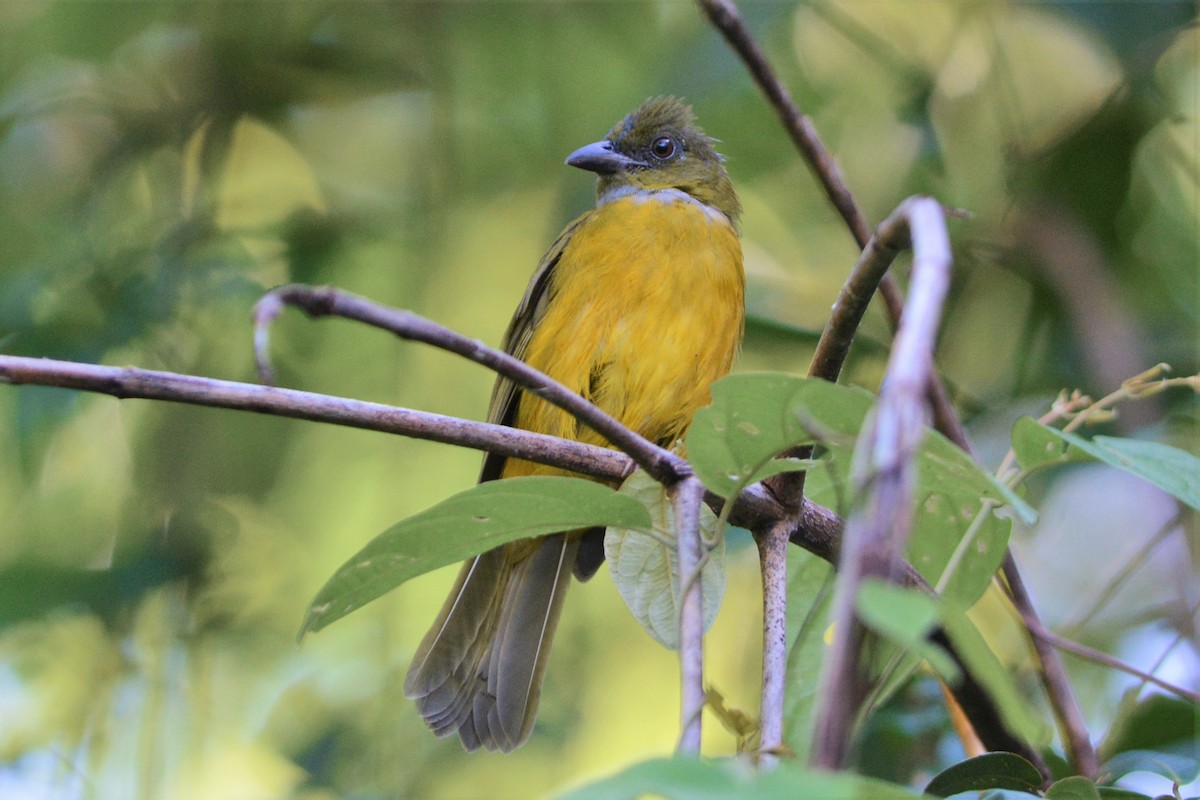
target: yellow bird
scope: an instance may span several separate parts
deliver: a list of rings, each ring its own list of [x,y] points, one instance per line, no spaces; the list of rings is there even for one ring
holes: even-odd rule
[[[505,350],[571,388],[642,436],[669,448],[683,436],[696,410],[710,401],[710,384],[730,371],[744,328],[744,274],[737,226],[740,206],[715,143],[697,126],[691,109],[675,98],[651,98],[615,126],[604,139],[573,152],[565,163],[598,174],[597,205],[570,223],[542,259],[504,337]],[[466,748],[510,751],[526,741],[534,725],[550,644],[573,572],[582,581],[593,575],[603,561],[602,530],[567,532],[509,543],[465,562],[447,601],[415,653],[404,690],[439,737],[457,732]],[[489,411],[490,421],[577,441],[608,445],[600,436],[567,414],[502,378],[495,385]],[[489,454],[484,460],[480,481],[562,472],[551,467]]]

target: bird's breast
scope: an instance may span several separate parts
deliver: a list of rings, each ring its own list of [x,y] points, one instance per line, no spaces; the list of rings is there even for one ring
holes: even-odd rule
[[[723,214],[678,192],[634,193],[603,202],[580,223],[555,266],[544,316],[538,321],[525,356],[527,361],[585,396],[632,429],[655,441],[670,442],[683,433],[696,409],[710,401],[709,384],[729,371],[741,339],[744,320],[744,277],[740,244],[733,226]],[[600,441],[589,430],[578,431],[571,417],[526,394],[518,414],[518,427],[589,441]]]

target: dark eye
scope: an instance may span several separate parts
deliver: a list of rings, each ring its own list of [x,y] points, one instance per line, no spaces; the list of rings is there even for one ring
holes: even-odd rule
[[[677,148],[677,144],[672,138],[664,136],[656,139],[652,144],[650,150],[651,154],[656,158],[660,160],[666,160],[675,155]]]

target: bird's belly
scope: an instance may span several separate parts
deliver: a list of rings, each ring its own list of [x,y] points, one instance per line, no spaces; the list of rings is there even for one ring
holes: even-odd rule
[[[741,339],[744,317],[744,280],[740,243],[726,217],[693,201],[632,196],[602,204],[576,232],[555,268],[549,302],[525,353],[527,361],[586,397],[627,426],[651,440],[669,444],[682,435],[696,410],[710,400],[709,384],[729,371]],[[603,440],[567,415],[526,393],[517,416],[518,427],[601,444]]]

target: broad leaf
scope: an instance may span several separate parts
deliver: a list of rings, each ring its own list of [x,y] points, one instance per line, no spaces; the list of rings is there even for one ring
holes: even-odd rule
[[[1044,796],[1050,800],[1100,800],[1100,794],[1095,784],[1087,778],[1082,776],[1071,776],[1055,782],[1047,790]]]
[[[687,452],[699,478],[715,493],[726,496],[773,471],[772,457],[796,445],[819,442],[833,467],[809,470],[808,496],[843,513],[847,502],[847,476],[854,440],[875,398],[863,390],[822,381],[772,373],[731,375],[713,385],[713,404],[697,413],[687,437]],[[995,505],[1010,505],[1022,518],[1033,520],[1033,510],[979,467],[971,458],[938,434],[930,432],[917,454],[916,510],[908,556],[916,568],[935,586],[948,566],[956,563],[952,576],[944,582],[943,595],[963,608],[973,604],[982,594],[1002,560],[1011,524],[983,507],[985,498]],[[962,541],[967,530],[973,531],[971,541]]]
[[[897,586],[878,580],[867,580],[860,586],[856,601],[858,617],[870,629],[894,644],[921,657],[940,675],[948,681],[958,680],[959,670],[956,664],[942,649],[925,638],[939,624],[942,614],[938,598],[918,589]]]
[[[640,469],[626,479],[619,491],[621,495],[636,500],[648,513],[650,528],[659,538],[647,535],[645,524],[634,528],[610,526],[605,535],[604,548],[614,584],[633,615],[654,639],[670,649],[678,648],[679,618],[681,606],[677,551],[660,539],[675,541],[674,515],[671,500],[662,486]],[[701,572],[705,632],[710,628],[717,615],[726,587],[724,536],[716,537],[717,519],[706,505],[700,505],[700,527],[703,538],[714,543]]]
[[[1192,508],[1200,510],[1200,457],[1166,444],[1134,439],[1098,436],[1090,440],[1030,420],[1022,425],[1027,430],[1031,424],[1071,445],[1071,449],[1143,478]],[[1069,449],[1065,458],[1079,458]]]
[[[933,778],[924,790],[924,794],[939,797],[946,797],[968,791],[979,791],[991,789],[1005,789],[1038,794],[1043,779],[1037,768],[1027,760],[1012,753],[997,752],[986,754],[965,760],[949,767]]]
[[[1182,784],[1190,783],[1200,776],[1200,759],[1194,751],[1190,753],[1143,750],[1134,750],[1120,753],[1102,765],[1096,777],[1097,783],[1111,783],[1132,772],[1149,772],[1163,777],[1175,783]]]
[[[651,525],[645,508],[633,498],[621,495],[607,486],[579,478],[548,476],[536,476],[486,482],[456,495],[427,510],[402,521],[383,532],[339,568],[312,601],[299,635],[315,632],[414,577],[470,557],[513,540],[582,528],[610,525],[646,529]]]

